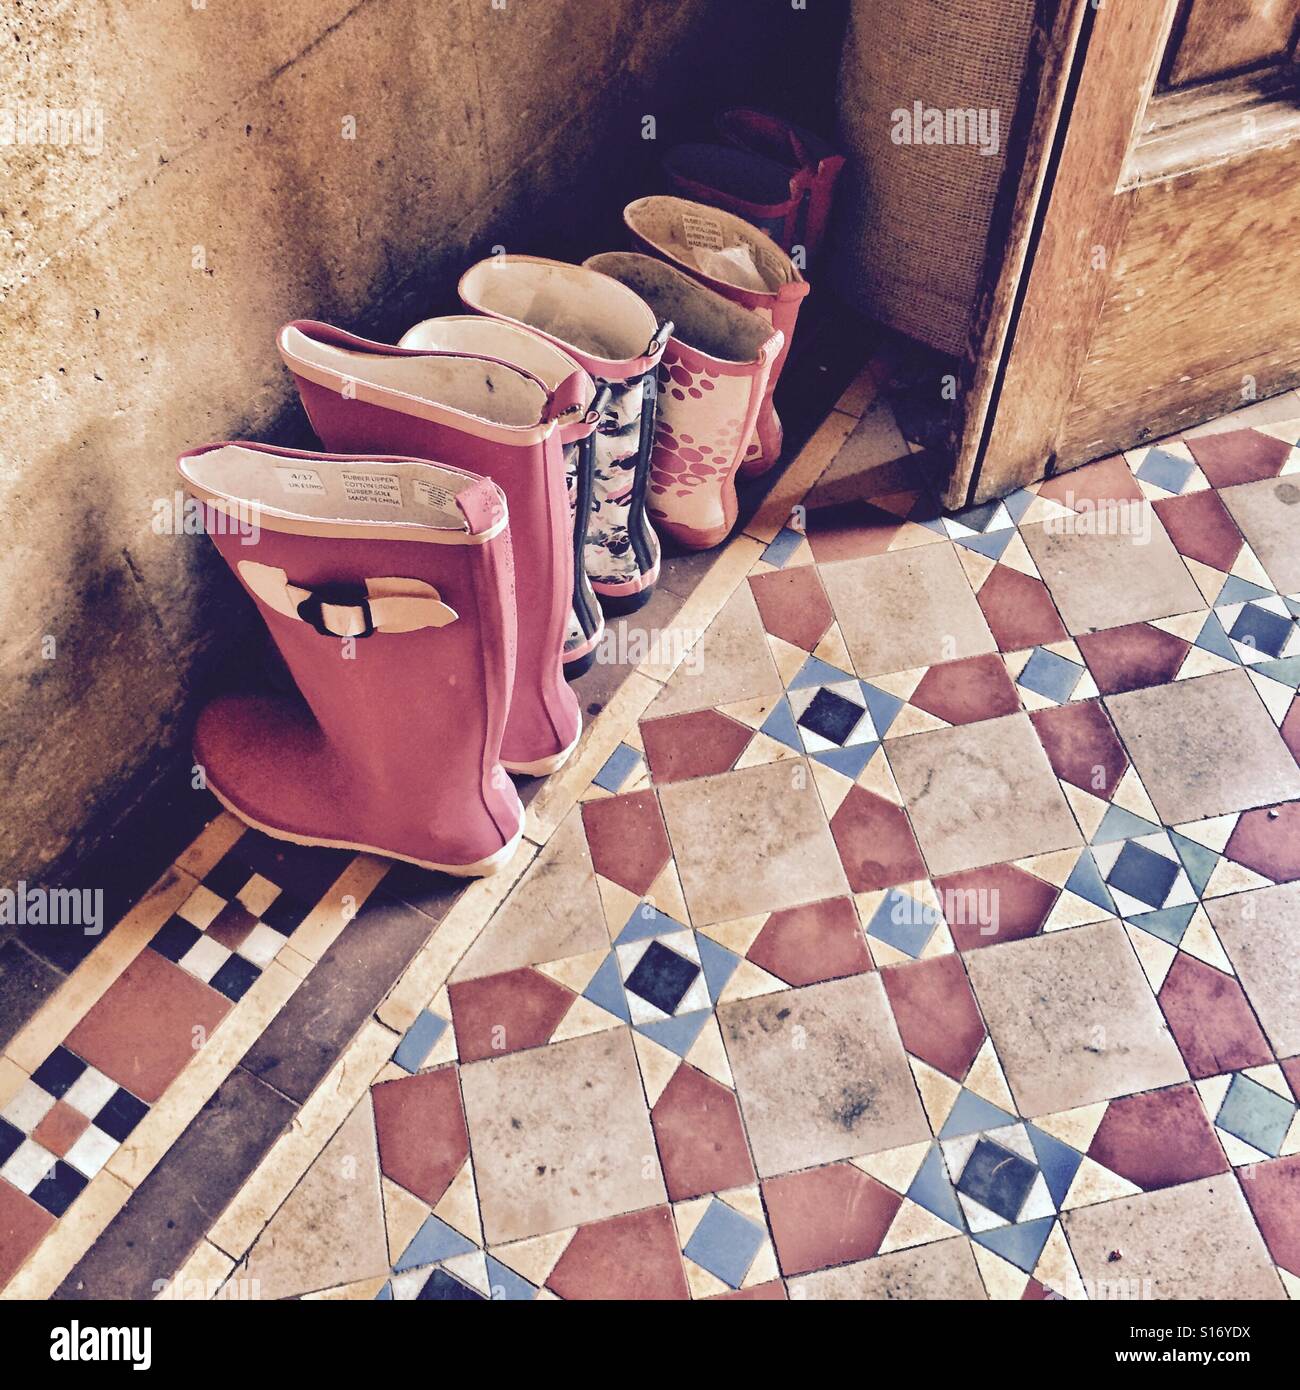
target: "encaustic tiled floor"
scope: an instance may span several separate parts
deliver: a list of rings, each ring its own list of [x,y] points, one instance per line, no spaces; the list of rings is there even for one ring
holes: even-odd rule
[[[419,1299],[1300,1297],[1300,583],[1300,403],[1116,457],[953,518],[939,516],[910,457],[891,463],[894,428],[865,375],[665,629],[699,642],[650,650],[586,734],[579,760],[532,801],[527,843],[509,874],[469,889],[437,921],[403,910],[401,882],[373,858],[286,856],[221,816],[8,1048],[0,1072],[0,1264],[11,1296],[48,1293],[106,1243],[171,1147],[196,1146],[194,1119],[241,1056],[303,1108],[238,1189],[194,1192],[208,1225],[156,1273],[174,1295]],[[396,983],[320,1076],[275,1029],[284,1002],[364,931],[368,950],[394,952]]]

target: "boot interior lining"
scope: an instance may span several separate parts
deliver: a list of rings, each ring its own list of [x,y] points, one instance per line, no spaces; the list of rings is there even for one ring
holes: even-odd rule
[[[360,383],[397,391],[499,425],[525,428],[543,421],[548,397],[540,385],[507,365],[461,357],[419,357],[378,353],[340,347],[313,339],[294,327],[286,332],[285,346],[296,359]]]
[[[540,263],[503,257],[480,263],[467,272],[462,282],[463,297],[473,306],[537,328],[581,352],[613,361],[642,357],[658,326],[649,307],[625,286],[573,265]]]
[[[657,196],[637,200],[627,208],[627,219],[635,231],[679,262],[721,282],[754,292],[773,292],[797,279],[791,262],[780,249],[742,219],[718,209],[675,197]]]
[[[476,315],[431,318],[415,325],[399,340],[400,347],[463,353],[478,353],[502,359],[531,373],[544,382],[549,390],[554,390],[578,369],[578,364],[552,344],[525,329],[503,320]]]
[[[592,257],[586,264],[628,286],[650,305],[660,321],[671,320],[674,324],[674,338],[721,361],[751,363],[774,331],[769,323],[692,280],[664,262],[636,253],[612,252]]]
[[[230,444],[182,459],[181,468],[185,477],[212,494],[274,513],[323,522],[398,522],[466,532],[470,527],[454,501],[460,492],[477,484],[480,479],[431,463],[357,459],[346,463],[320,458],[303,458]]]

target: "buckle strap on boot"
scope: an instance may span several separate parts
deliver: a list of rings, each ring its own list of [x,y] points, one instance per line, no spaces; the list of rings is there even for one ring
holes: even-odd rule
[[[306,622],[324,637],[364,637],[376,633],[403,633],[430,627],[443,627],[457,620],[459,615],[441,600],[436,589],[423,581],[407,578],[369,578],[355,584],[321,584],[312,589],[291,584],[284,569],[249,561],[238,562],[239,575],[255,597],[282,616]]]

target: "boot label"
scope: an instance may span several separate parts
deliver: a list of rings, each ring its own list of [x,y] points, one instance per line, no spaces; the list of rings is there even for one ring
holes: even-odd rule
[[[399,476],[389,473],[344,469],[341,474],[345,496],[349,502],[390,505],[401,508],[403,504]]]
[[[694,249],[723,250],[724,242],[721,227],[713,220],[698,214],[683,212],[682,217],[683,234],[687,245]]]
[[[325,495],[327,490],[318,473],[311,469],[277,466],[276,471],[283,491],[292,494],[310,494]]]
[[[456,516],[455,493],[449,489],[419,477],[412,480],[415,497],[425,505],[435,510]]]

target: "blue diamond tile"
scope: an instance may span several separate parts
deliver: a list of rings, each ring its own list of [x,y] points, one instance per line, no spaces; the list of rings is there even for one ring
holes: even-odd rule
[[[1025,1127],[1039,1165],[1054,1203],[1059,1208],[1066,1195],[1083,1160],[1083,1155],[1066,1144],[1031,1125]]]
[[[538,1292],[535,1286],[492,1256],[486,1255],[486,1266],[490,1290],[494,1301],[532,1301]]]
[[[1180,494],[1193,472],[1193,465],[1185,460],[1159,449],[1151,449],[1136,472],[1138,477],[1171,493]]]
[[[685,926],[647,903],[640,903],[632,912],[615,942],[615,946],[686,930]]]
[[[937,911],[898,889],[889,889],[881,901],[867,927],[867,935],[883,941],[914,959],[918,958],[933,934],[939,919]]]
[[[1035,649],[1017,679],[1017,683],[1059,704],[1066,703],[1083,675],[1083,667],[1045,648],[1040,647]]]
[[[1216,615],[1212,612],[1207,618],[1194,644],[1197,648],[1208,651],[1238,665],[1242,664],[1240,657]]]
[[[714,1015],[708,1009],[636,1025],[636,1031],[665,1047],[680,1057],[684,1057],[694,1044],[708,1019]]]
[[[1015,1122],[1015,1117],[971,1092],[963,1088],[952,1108],[941,1130],[939,1137],[944,1140],[996,1129]]]
[[[1240,577],[1231,575],[1227,579],[1215,601],[1214,608],[1219,608],[1256,599],[1272,597],[1272,592]]]
[[[1107,877],[1107,883],[1111,889],[1121,892],[1153,909],[1162,908],[1178,877],[1179,864],[1134,841],[1129,841],[1123,845]]]
[[[424,1009],[407,1031],[393,1056],[393,1060],[405,1070],[412,1073],[417,1072],[447,1027],[448,1021]]]
[[[883,737],[906,702],[902,699],[867,682],[861,681],[860,688],[877,733]]]
[[[637,750],[625,744],[620,743],[593,779],[595,785],[612,792],[618,792],[640,763],[641,755]]]
[[[834,667],[814,656],[810,655],[793,680],[789,682],[789,690],[835,684],[855,680],[852,675]]]
[[[764,1228],[719,1200],[713,1199],[683,1250],[685,1256],[734,1289],[739,1288],[765,1237]]]
[[[759,731],[801,754],[804,750],[802,739],[798,731],[788,700],[783,696],[774,706]]]
[[[1174,831],[1169,831],[1170,839],[1183,865],[1194,892],[1199,896],[1209,881],[1220,858],[1216,852]]]
[[[1033,1221],[1001,1227],[987,1232],[972,1233],[972,1237],[977,1243],[998,1254],[1023,1272],[1032,1274],[1051,1231],[1055,1217],[1044,1217]]]
[[[879,746],[879,742],[867,742],[846,747],[816,752],[810,755],[813,759],[855,781]]]
[[[1084,849],[1076,863],[1066,884],[1066,889],[1107,912],[1115,913],[1115,906],[1091,851]]]
[[[1091,838],[1091,843],[1098,845],[1113,843],[1117,841],[1141,837],[1158,831],[1161,827],[1112,803],[1107,809],[1097,830]]]
[[[740,957],[708,936],[697,934],[695,938],[711,1001],[716,1004],[723,990],[740,963]]]
[[[782,529],[768,545],[760,558],[767,563],[777,568],[783,568],[793,554],[798,548],[804,537],[802,533],[788,527]]]
[[[611,953],[602,963],[583,992],[583,996],[625,1023],[631,1023],[630,1014],[616,957]]]
[[[1296,1107],[1286,1099],[1239,1072],[1233,1078],[1222,1102],[1215,1122],[1220,1128],[1269,1155],[1277,1156],[1289,1129]]]
[[[394,1269],[398,1273],[443,1261],[472,1251],[478,1247],[434,1215],[430,1215],[406,1247]]]
[[[1126,917],[1125,920],[1174,946],[1180,945],[1197,905],[1194,903]]]
[[[965,1229],[961,1209],[937,1143],[932,1145],[905,1195],[924,1209],[959,1230]]]

